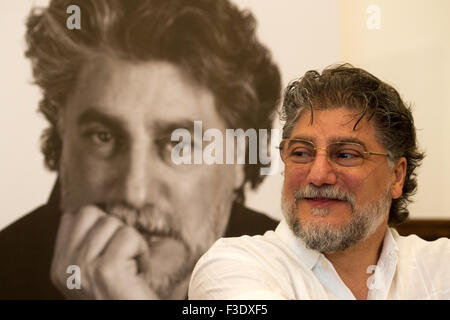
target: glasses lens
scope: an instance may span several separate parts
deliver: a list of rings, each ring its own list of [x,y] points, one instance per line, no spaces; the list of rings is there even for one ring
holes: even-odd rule
[[[314,158],[315,154],[314,147],[311,143],[305,141],[288,140],[285,144],[283,150],[283,158],[285,162],[293,164],[306,164],[311,162]]]
[[[348,167],[352,167],[359,166],[363,163],[364,159],[365,150],[362,145],[357,144],[345,143],[336,143],[334,144],[330,144],[328,148],[331,161],[341,166]]]

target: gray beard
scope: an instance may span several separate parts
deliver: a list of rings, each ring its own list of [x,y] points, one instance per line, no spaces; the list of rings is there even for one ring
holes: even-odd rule
[[[340,252],[345,250],[366,239],[374,233],[388,215],[392,199],[390,188],[378,199],[365,206],[361,207],[354,206],[354,202],[350,202],[352,209],[352,216],[350,222],[341,227],[337,227],[324,223],[303,223],[297,215],[297,207],[296,202],[292,203],[282,195],[282,210],[288,224],[291,229],[296,236],[303,241],[308,248],[324,253]],[[329,209],[313,208],[312,214],[318,216],[327,216],[329,213]]]

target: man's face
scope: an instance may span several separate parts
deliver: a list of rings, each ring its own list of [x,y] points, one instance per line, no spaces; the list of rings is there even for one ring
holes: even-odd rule
[[[369,155],[360,166],[352,167],[344,167],[334,164],[326,155],[325,149],[317,149],[315,158],[311,163],[303,165],[286,165],[283,189],[283,211],[291,227],[298,236],[304,239],[309,247],[324,252],[332,252],[344,250],[367,237],[371,234],[387,220],[391,199],[400,195],[394,171],[389,166],[385,156],[377,155]],[[290,138],[299,138],[313,142],[317,148],[326,148],[331,142],[342,141],[356,142],[362,144],[367,151],[386,153],[385,148],[377,141],[373,124],[364,118],[358,125],[357,129],[353,130],[357,112],[345,107],[314,111],[314,121],[310,125],[310,111],[306,112],[301,116],[293,129]]]
[[[235,189],[242,183],[241,168],[229,165],[175,165],[171,160],[171,151],[176,142],[171,142],[171,132],[177,128],[193,129],[193,120],[202,120],[203,129],[214,128],[225,131],[225,123],[216,111],[214,97],[210,91],[197,85],[174,65],[163,62],[132,63],[108,58],[94,60],[85,66],[60,118],[63,147],[60,170],[62,189],[62,210],[73,212],[86,204],[94,204],[136,228],[147,241],[152,256],[146,277],[153,289],[163,297],[171,297],[172,290],[183,281],[187,281],[194,265],[198,259],[224,231],[230,214]]]

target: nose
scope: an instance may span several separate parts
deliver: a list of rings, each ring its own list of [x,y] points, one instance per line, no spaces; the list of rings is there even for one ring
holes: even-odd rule
[[[319,152],[319,149],[310,167],[307,177],[308,183],[314,184],[315,186],[319,187],[325,184],[329,184],[331,185],[335,184],[337,179],[336,174],[333,167],[329,160],[325,151]]]
[[[136,208],[140,208],[146,204],[148,196],[148,188],[151,171],[148,167],[149,156],[147,145],[144,140],[140,142],[135,143],[131,146],[126,156],[124,170],[122,177],[122,197],[125,202]]]

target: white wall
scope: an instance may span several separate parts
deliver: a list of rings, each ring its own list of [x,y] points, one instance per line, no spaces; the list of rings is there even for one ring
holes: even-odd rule
[[[0,149],[2,153],[0,171],[0,193],[1,197],[0,212],[0,229],[38,205],[43,204],[47,199],[55,176],[43,168],[43,158],[39,150],[39,139],[42,129],[46,127],[46,123],[41,115],[36,112],[39,98],[39,89],[31,84],[32,79],[30,63],[24,58],[24,47],[25,19],[33,3],[32,1],[20,1],[0,0],[0,40],[2,44],[0,54],[0,100],[1,104],[0,131]]]
[[[368,70],[395,87],[402,95],[405,100],[413,104],[413,110],[419,143],[427,155],[419,172],[418,180],[419,188],[415,197],[416,201],[409,206],[412,218],[435,218],[450,219],[450,213],[450,65],[450,1],[446,0],[341,0],[341,37],[342,59]],[[379,29],[369,29],[366,23],[371,14],[365,13],[369,5],[376,5],[379,12]]]

